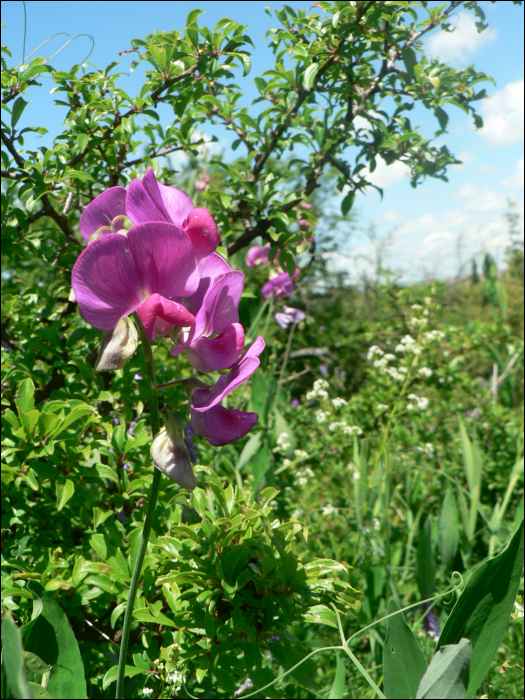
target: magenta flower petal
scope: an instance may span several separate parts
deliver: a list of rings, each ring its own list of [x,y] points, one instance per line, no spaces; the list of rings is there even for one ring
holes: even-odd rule
[[[206,310],[206,333],[210,335],[216,333],[220,333],[230,324],[238,322],[239,318],[238,311],[238,306],[244,285],[244,273],[237,271],[233,271],[226,274],[216,281],[206,297],[204,303]]]
[[[126,203],[127,215],[134,223],[139,224],[154,221],[162,221],[174,224],[180,228],[194,206],[189,197],[184,193],[176,188],[163,185],[157,182],[152,167],[146,173],[142,180],[133,180],[129,185]]]
[[[268,256],[271,246],[269,245],[262,247],[256,245],[251,247],[248,252],[246,260],[246,265],[250,267],[256,266],[262,263],[267,263],[269,259]]]
[[[157,203],[159,195],[164,209],[172,223],[180,227],[188,216],[190,211],[194,209],[194,205],[189,196],[182,191],[174,187],[164,185],[157,182],[151,167],[147,172],[142,181],[149,194]],[[155,184],[159,194],[155,194]]]
[[[213,218],[208,210],[204,208],[195,208],[190,211],[182,226],[192,241],[196,257],[201,258],[208,256],[215,250],[220,240],[220,236]]]
[[[119,234],[109,234],[94,241],[81,253],[74,266],[72,274],[72,283],[80,311],[86,321],[96,328],[106,331],[113,330],[120,319],[134,311],[140,302],[141,281],[128,249],[128,238]]]
[[[228,394],[236,388],[252,375],[260,364],[259,356],[263,351],[265,346],[263,338],[259,336],[243,355],[241,355],[232,367],[229,373],[221,376],[214,387],[210,389],[197,389],[192,392],[192,400],[196,411],[206,411],[220,402]]]
[[[277,299],[289,296],[294,292],[294,284],[290,278],[289,274],[287,272],[283,272],[266,282],[261,289],[261,293],[264,298],[268,297],[273,293],[276,299]],[[294,277],[297,275],[294,272]]]
[[[171,224],[160,222],[151,222],[135,226],[128,232],[127,241],[142,284],[142,299],[150,294],[157,293],[167,298],[178,296],[189,296],[198,289],[200,278],[190,238],[181,229]]]
[[[241,324],[237,323],[232,323],[225,328],[222,333],[213,339],[202,337],[191,343],[186,349],[188,360],[193,367],[202,372],[208,372],[231,367],[234,363],[236,359],[242,351],[244,344],[244,330]]]
[[[166,299],[157,293],[151,295],[138,307],[137,312],[140,318],[147,336],[153,341],[156,334],[164,336],[169,334],[175,326],[191,326],[194,321],[193,315],[181,304]]]
[[[87,205],[82,214],[80,219],[79,226],[80,233],[87,242],[91,234],[103,226],[109,226],[110,222],[117,216],[126,215],[126,188],[118,186],[107,189]],[[114,229],[119,230],[122,226],[122,222],[118,221]]]
[[[254,426],[258,419],[258,413],[240,411],[228,409],[220,405],[216,405],[209,410],[203,413],[198,412],[193,409],[190,410],[191,418],[191,425],[195,432],[208,439],[211,444],[217,446],[222,446],[239,439],[248,433]]]

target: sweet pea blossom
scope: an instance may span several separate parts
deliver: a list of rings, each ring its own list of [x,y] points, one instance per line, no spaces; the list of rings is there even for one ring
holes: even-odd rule
[[[282,312],[275,313],[274,317],[278,324],[281,328],[286,329],[290,323],[298,323],[306,318],[306,315],[304,311],[291,307],[285,306]]]
[[[254,267],[259,265],[263,263],[269,263],[269,252],[272,246],[268,245],[262,247],[257,245],[251,247],[248,251],[246,262],[247,267]]]
[[[283,298],[291,295],[294,290],[294,284],[288,272],[282,272],[270,279],[262,286],[261,291],[262,297],[267,298],[273,294],[275,299]],[[296,277],[300,270],[297,267],[293,277]]]
[[[210,443],[216,446],[225,445],[242,437],[251,430],[257,421],[258,413],[228,409],[220,405],[221,400],[250,377],[260,364],[259,356],[264,349],[265,344],[263,339],[260,335],[254,342],[237,360],[227,375],[222,375],[214,387],[210,387],[196,379],[192,378],[186,382],[190,393],[193,406],[190,410],[191,424],[195,432],[208,439]]]
[[[209,211],[204,208],[195,208],[190,198],[179,189],[163,185],[157,181],[153,169],[149,168],[142,180],[136,179],[131,182],[127,190],[121,186],[112,187],[97,196],[85,209],[80,220],[79,229],[87,243],[91,236],[100,229],[103,236],[110,235],[113,231],[125,233],[123,219],[127,218],[131,224],[143,224],[153,222],[171,223],[186,232],[190,239],[197,258],[205,257],[214,251],[220,240],[219,232]]]
[[[200,276],[192,243],[187,233],[175,225],[163,222],[151,222],[135,226],[124,236],[117,233],[105,235],[89,244],[77,259],[72,272],[72,283],[81,314],[94,327],[104,331],[111,331],[123,317],[137,311],[148,337],[154,340],[155,334],[167,335],[176,327],[191,326],[195,320],[193,314],[179,302],[172,301],[170,297],[188,297],[196,292],[200,282]]]
[[[172,334],[177,346],[171,350],[171,355],[176,356],[185,350],[189,363],[199,371],[208,372],[231,367],[244,347],[244,329],[239,322],[238,305],[244,284],[244,274],[238,271],[233,271],[225,260],[219,254],[214,253],[199,261],[200,284],[195,294],[188,298],[180,300],[196,320],[192,327]]]

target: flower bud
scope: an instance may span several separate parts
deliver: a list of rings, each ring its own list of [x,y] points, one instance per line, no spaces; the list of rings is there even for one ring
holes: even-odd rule
[[[197,486],[191,463],[189,453],[184,440],[181,421],[177,415],[173,415],[156,435],[152,443],[150,452],[155,466],[169,478],[190,492]]]
[[[124,317],[119,321],[117,325],[113,330],[103,332],[103,337],[95,367],[96,371],[106,371],[120,369],[125,365],[134,353],[138,344],[138,334],[135,326],[129,317]]]

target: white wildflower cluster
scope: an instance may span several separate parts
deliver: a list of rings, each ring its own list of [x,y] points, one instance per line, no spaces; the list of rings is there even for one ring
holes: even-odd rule
[[[384,404],[377,404],[376,408],[377,408],[378,411],[384,411],[389,409],[388,405]]]
[[[311,391],[307,392],[306,397],[307,401],[314,400],[325,400],[328,398],[328,394],[326,390],[329,388],[329,383],[323,379],[319,379],[314,382],[313,387]]]
[[[419,304],[413,304],[411,307],[411,309],[415,311],[419,311],[423,309],[423,307]]]
[[[304,512],[302,509],[295,509],[292,514],[292,518],[300,519]]]
[[[518,596],[518,599],[515,601],[514,606],[514,611],[511,616],[514,619],[523,619],[524,617],[524,608],[522,598],[521,596]]]
[[[309,482],[307,481],[315,476],[314,472],[307,466],[305,469],[297,471],[296,474],[297,479],[296,479],[298,486],[304,486]]]
[[[176,695],[180,690],[185,679],[185,675],[178,671],[168,674],[168,681],[171,685],[171,692],[172,696]]]
[[[395,353],[411,353],[418,354],[420,351],[420,349],[413,337],[409,335],[405,335],[395,349]]]
[[[380,521],[377,517],[374,517],[372,520],[373,528],[374,530],[379,531],[381,526]]]
[[[429,400],[424,397],[419,397],[414,394],[409,394],[407,398],[412,402],[407,405],[407,410],[412,411],[418,410],[422,411],[426,410],[429,404]]]
[[[327,415],[324,411],[320,410],[317,410],[315,416],[316,414],[316,419],[319,424],[325,423],[327,419]]]
[[[407,373],[407,368],[403,366],[398,367],[400,368],[390,367],[386,368],[385,371],[392,379],[399,382],[403,382]]]
[[[368,361],[373,361],[376,356],[381,358],[384,354],[384,353],[382,349],[375,345],[374,345],[369,348],[369,350],[367,356]]]
[[[350,435],[355,434],[359,436],[363,435],[363,433],[362,429],[358,426],[354,425],[355,426],[347,426],[343,427],[343,433],[346,435]]]
[[[334,432],[339,429],[342,428],[346,427],[347,425],[346,421],[333,421],[328,427],[328,428],[330,432]]]
[[[333,407],[337,409],[347,405],[347,401],[344,399],[340,397],[335,397],[337,398],[332,399],[331,404],[332,402]]]
[[[429,343],[443,339],[445,335],[442,331],[438,330],[430,330],[432,331],[427,331],[423,334],[422,339],[424,343]]]
[[[290,442],[288,442],[289,436],[287,432],[282,432],[278,437],[276,441],[276,446],[273,450],[274,453],[286,453],[291,446]]]
[[[431,369],[425,366],[426,367],[421,367],[418,371],[421,376],[425,378],[429,378],[431,377],[433,373]]]
[[[305,459],[309,457],[309,455],[306,451],[298,449],[297,449],[295,450],[294,451],[294,458],[297,459]]]
[[[338,509],[331,504],[328,504],[322,508],[322,515],[326,516],[336,514],[338,513]]]
[[[424,317],[411,317],[409,320],[409,324],[415,327],[420,326],[424,326],[428,324],[428,319]]]
[[[419,445],[415,446],[415,451],[421,454],[424,454],[430,457],[434,455],[434,448],[432,444],[430,443],[425,443],[423,446]]]
[[[143,687],[142,693],[144,698],[148,698],[152,695],[153,691],[153,689],[146,687],[144,689]]]

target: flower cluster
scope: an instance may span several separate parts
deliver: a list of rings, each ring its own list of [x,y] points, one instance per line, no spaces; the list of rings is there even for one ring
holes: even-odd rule
[[[82,213],[79,227],[87,245],[75,263],[72,274],[73,291],[81,313],[87,322],[105,333],[97,365],[100,370],[115,369],[123,366],[137,347],[137,333],[128,316],[135,312],[146,336],[152,341],[157,336],[170,337],[174,344],[171,354],[175,356],[185,352],[189,363],[200,372],[229,369],[213,387],[195,378],[184,381],[191,400],[191,428],[214,445],[224,445],[245,435],[256,423],[258,414],[227,409],[221,405],[222,399],[252,375],[258,365],[264,342],[261,336],[244,353],[244,330],[239,321],[238,306],[243,287],[243,273],[232,270],[226,261],[215,252],[221,236],[208,209],[194,207],[189,197],[180,190],[158,183],[151,167],[141,180],[133,180],[128,187],[111,187],[93,200]],[[188,490],[194,487],[195,482],[179,422],[172,420],[156,437],[152,446],[155,465]]]

